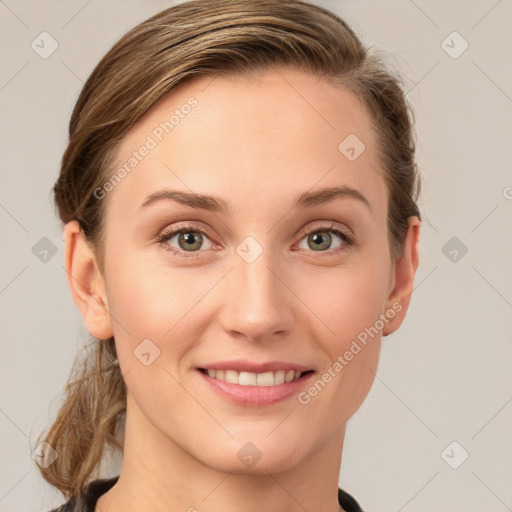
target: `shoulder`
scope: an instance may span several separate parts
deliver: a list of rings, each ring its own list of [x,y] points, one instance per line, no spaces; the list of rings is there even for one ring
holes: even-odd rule
[[[85,489],[82,497],[77,501],[75,497],[73,497],[64,504],[57,508],[47,512],[94,512],[96,505],[96,503],[100,496],[109,490],[118,480],[119,476],[111,478],[95,480],[89,483]]]
[[[74,500],[72,499],[70,500],[64,504],[56,508],[49,511],[47,512],[74,512]]]
[[[69,502],[68,502],[65,504],[60,506],[60,507],[53,509],[47,512],[71,512],[72,509],[69,506]]]
[[[338,501],[341,506],[345,512],[364,512],[363,510],[355,498],[342,489],[338,487]]]
[[[77,512],[75,506],[75,501],[76,500],[72,499],[57,508],[53,509],[47,512]],[[86,512],[86,509],[84,509],[84,512]]]
[[[76,510],[75,498],[71,498],[68,502],[61,506],[48,512],[85,512],[94,511],[94,507],[99,497],[110,488],[114,485],[118,478],[119,477],[109,479],[97,480],[90,483],[86,492],[86,499],[85,508],[80,508]],[[338,499],[339,503],[346,512],[364,512],[355,498],[342,489],[338,487]]]

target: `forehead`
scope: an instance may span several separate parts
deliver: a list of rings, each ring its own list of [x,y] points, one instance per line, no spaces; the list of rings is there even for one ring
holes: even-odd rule
[[[373,122],[357,96],[324,80],[297,70],[277,68],[245,77],[222,77],[202,76],[179,86],[158,101],[129,132],[121,143],[112,173],[124,167],[124,177],[109,194],[110,209],[133,210],[142,204],[148,195],[163,187],[225,197],[237,212],[247,207],[268,209],[280,201],[291,199],[306,190],[331,186],[347,185],[360,190],[378,210],[386,209],[386,192],[377,154]]]

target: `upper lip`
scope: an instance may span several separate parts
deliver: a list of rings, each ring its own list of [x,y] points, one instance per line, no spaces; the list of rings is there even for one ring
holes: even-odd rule
[[[245,360],[234,360],[230,361],[222,361],[214,363],[209,363],[199,367],[201,369],[224,370],[235,370],[239,372],[262,373],[273,371],[271,372],[282,370],[287,371],[291,370],[301,372],[312,370],[311,368],[298,364],[280,361],[272,361],[261,363],[256,363]]]

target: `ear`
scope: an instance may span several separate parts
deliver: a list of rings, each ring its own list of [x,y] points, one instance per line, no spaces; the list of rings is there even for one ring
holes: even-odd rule
[[[99,270],[96,257],[85,237],[78,222],[74,220],[65,225],[65,265],[68,281],[73,298],[82,315],[88,331],[94,337],[100,339],[107,339],[113,336],[113,332],[103,276]]]
[[[419,262],[419,244],[420,222],[417,216],[411,216],[408,220],[409,225],[405,240],[402,254],[394,265],[390,286],[390,293],[386,302],[386,307],[385,311],[389,312],[393,311],[395,314],[385,325],[382,331],[383,337],[391,334],[399,328],[403,321],[407,312],[412,294],[414,278]],[[387,317],[391,317],[388,313]]]

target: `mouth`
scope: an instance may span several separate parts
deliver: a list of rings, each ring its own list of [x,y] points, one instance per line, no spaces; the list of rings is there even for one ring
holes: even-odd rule
[[[258,365],[234,362],[240,367],[240,371],[232,369],[232,362],[214,364],[219,368],[196,368],[197,374],[206,386],[217,395],[239,406],[250,407],[266,407],[291,398],[307,386],[314,377],[315,370],[309,370],[301,365],[294,365],[278,363],[269,363],[262,365]],[[260,373],[244,371],[244,368],[256,370]]]
[[[298,381],[313,373],[314,370],[299,371],[289,370],[268,371],[261,373],[256,373],[229,369],[225,370],[219,370],[203,368],[198,368],[199,371],[213,379],[225,382],[229,384],[234,384],[244,386],[269,387]]]

